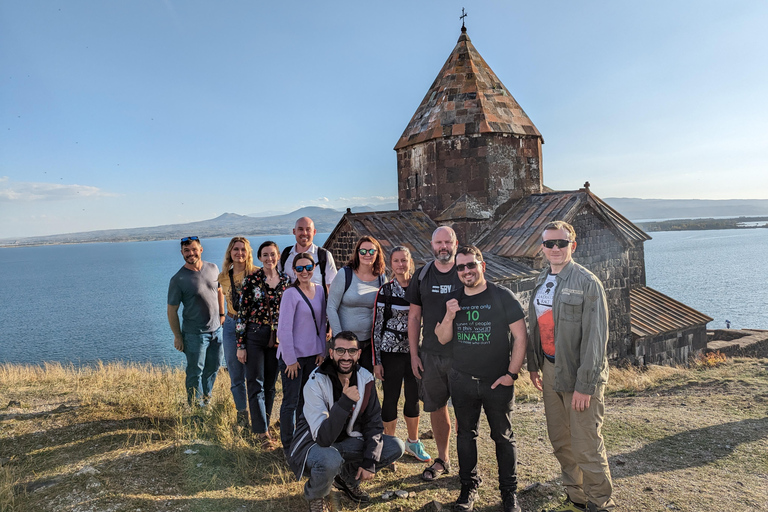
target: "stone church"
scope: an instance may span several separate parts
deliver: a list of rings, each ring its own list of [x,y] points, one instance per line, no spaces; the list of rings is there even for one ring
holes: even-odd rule
[[[590,191],[589,183],[579,190],[555,191],[543,185],[542,134],[475,48],[463,26],[457,43],[394,148],[397,154],[398,211],[346,213],[324,243],[340,265],[347,261],[359,236],[368,234],[378,239],[385,251],[397,245],[409,246],[418,265],[433,259],[430,242],[432,232],[440,225],[453,226],[461,243],[478,245],[488,263],[487,278],[514,290],[526,310],[536,276],[546,264],[540,249],[542,227],[552,220],[564,220],[576,227],[578,246],[573,258],[596,274],[605,286],[610,312],[609,358],[615,362],[666,364],[682,363],[706,346],[706,324],[713,319],[645,285],[644,243],[649,236]]]

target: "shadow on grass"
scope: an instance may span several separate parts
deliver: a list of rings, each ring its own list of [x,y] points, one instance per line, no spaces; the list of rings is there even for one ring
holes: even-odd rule
[[[615,476],[627,477],[650,473],[663,472],[702,466],[731,455],[738,445],[755,441],[768,437],[768,417],[759,419],[747,419],[681,432],[647,444],[635,451],[609,457],[609,463]]]

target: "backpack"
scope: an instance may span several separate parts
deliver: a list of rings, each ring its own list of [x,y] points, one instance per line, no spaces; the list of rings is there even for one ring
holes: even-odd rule
[[[354,272],[352,268],[347,265],[341,268],[343,269],[345,276],[345,283],[344,294],[348,290],[351,284],[353,275]],[[384,279],[385,279],[383,274],[378,276],[379,285],[379,289],[384,283]]]
[[[318,258],[317,265],[320,268],[322,285],[324,290],[327,290],[326,279],[326,267],[328,259],[328,250],[318,246],[317,254]],[[282,251],[280,259],[280,268],[284,271],[290,253],[294,246],[292,245],[287,247]]]

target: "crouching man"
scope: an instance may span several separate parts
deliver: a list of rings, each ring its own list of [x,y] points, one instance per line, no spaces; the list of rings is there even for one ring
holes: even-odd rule
[[[384,435],[380,406],[372,374],[357,364],[360,354],[359,342],[355,334],[349,331],[342,331],[334,336],[330,343],[329,356],[310,376],[304,388],[304,404],[288,454],[288,463],[299,479],[306,471],[308,479],[303,491],[311,512],[322,512],[328,509],[327,499],[332,485],[358,504],[368,503],[371,499],[360,487],[360,482],[373,479],[377,471],[400,458],[404,452],[404,444],[398,438]]]

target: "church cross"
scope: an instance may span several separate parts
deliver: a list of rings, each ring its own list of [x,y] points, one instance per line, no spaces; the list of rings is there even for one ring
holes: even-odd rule
[[[462,9],[462,14],[460,17],[460,18],[462,21],[462,28],[465,28],[464,22],[464,18],[467,16],[467,13],[465,13],[465,9],[463,7]]]

